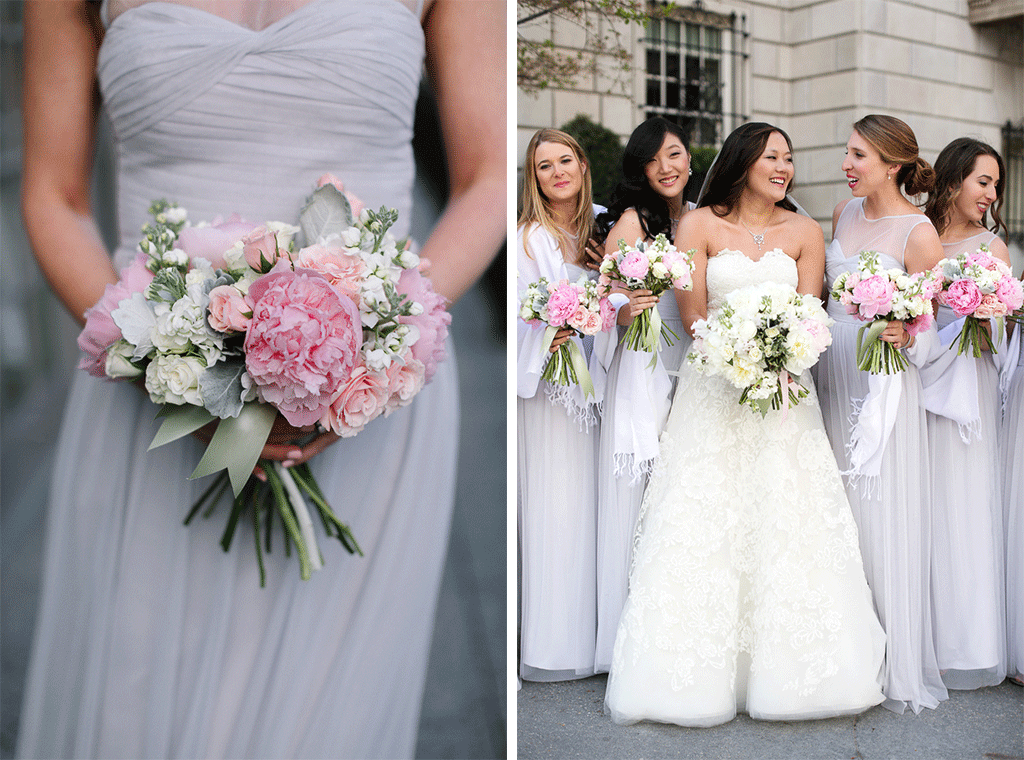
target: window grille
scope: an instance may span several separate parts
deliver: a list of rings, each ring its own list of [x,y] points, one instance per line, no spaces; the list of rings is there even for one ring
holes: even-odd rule
[[[646,90],[644,104],[645,118],[660,115],[685,127],[690,133],[690,144],[694,147],[718,147],[730,130],[745,120],[739,106],[743,101],[741,89],[742,75],[741,68],[747,57],[744,51],[746,39],[745,16],[725,15],[702,10],[699,2],[684,8],[653,5],[643,40],[646,58],[645,77]]]

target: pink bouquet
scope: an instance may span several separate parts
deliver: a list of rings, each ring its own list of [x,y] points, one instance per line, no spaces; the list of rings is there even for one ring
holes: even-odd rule
[[[988,247],[983,245],[976,251],[941,260],[932,271],[942,287],[937,296],[939,303],[950,307],[958,317],[965,317],[958,344],[958,354],[972,353],[974,357],[980,357],[983,350],[997,351],[985,324],[991,319],[1007,317],[1021,308],[1024,298],[1021,282],[1014,278],[1009,267],[989,253]]]
[[[906,358],[893,344],[880,340],[879,336],[890,321],[903,321],[907,332],[915,336],[929,328],[933,321],[932,301],[938,289],[937,280],[929,273],[908,274],[900,268],[883,269],[878,252],[866,251],[860,254],[857,270],[840,274],[832,285],[831,295],[846,308],[847,313],[867,323],[858,331],[857,350],[858,369],[877,374],[904,371],[908,365]]]
[[[622,239],[618,241],[619,250],[607,252],[600,267],[599,287],[605,295],[617,284],[627,290],[649,289],[655,297],[659,297],[666,291],[673,288],[681,290],[692,289],[692,276],[694,251],[680,252],[668,240],[664,234],[659,234],[653,242],[647,243],[639,239],[631,249]],[[678,336],[668,326],[663,324],[656,308],[642,311],[628,328],[624,340],[626,346],[632,350],[656,352],[662,336],[669,347]]]
[[[336,536],[351,553],[360,551],[353,535],[328,506],[307,465],[288,468],[259,457],[278,414],[294,427],[335,431],[341,437],[355,436],[372,420],[409,404],[443,360],[450,317],[441,298],[420,271],[421,260],[388,232],[398,218],[394,209],[367,210],[328,174],[304,207],[297,226],[280,222],[250,223],[235,217],[209,225],[189,226],[186,211],[162,200],[151,205],[154,223],[145,226],[138,256],[89,312],[78,343],[87,356],[79,365],[97,377],[141,379],[152,401],[163,405],[163,423],[151,447],[159,446],[217,421],[216,431],[192,478],[223,471],[186,517],[186,524],[204,504],[215,505],[230,483],[235,499],[222,545],[227,550],[241,512],[251,507],[254,526],[270,525],[267,502],[275,504],[289,540],[296,545],[303,579],[322,564],[305,498],[315,503],[328,535]],[[265,484],[250,475],[257,464],[268,476]],[[262,582],[262,553],[257,540]]]
[[[582,274],[575,283],[564,279],[553,284],[543,277],[536,283],[531,283],[521,295],[519,317],[530,324],[546,324],[547,328],[543,349],[547,351],[559,329],[570,328],[580,335],[592,335],[611,329],[615,322],[615,312],[608,300],[599,295],[596,283]],[[561,385],[579,384],[588,396],[595,392],[585,360],[574,342],[566,341],[552,354],[543,371],[542,379]]]

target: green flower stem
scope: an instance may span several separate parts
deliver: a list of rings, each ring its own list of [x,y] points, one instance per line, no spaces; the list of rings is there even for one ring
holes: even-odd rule
[[[308,580],[311,575],[311,566],[309,554],[307,548],[303,542],[301,532],[293,514],[281,479],[275,467],[267,467],[265,471],[273,492],[273,498],[287,533],[295,544],[298,552],[300,565],[300,575],[303,580]]]

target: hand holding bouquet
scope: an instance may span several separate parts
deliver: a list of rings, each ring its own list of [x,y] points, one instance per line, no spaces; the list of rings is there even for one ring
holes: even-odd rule
[[[981,356],[982,350],[996,351],[994,343],[984,325],[989,319],[1004,317],[1021,308],[1024,298],[1024,290],[1020,281],[1014,278],[1010,269],[1006,264],[990,254],[988,247],[983,245],[976,251],[941,260],[932,271],[942,287],[937,296],[939,303],[950,307],[958,317],[965,317],[958,344],[957,354],[971,354],[976,358]]]
[[[607,294],[616,282],[627,290],[649,289],[654,297],[659,297],[666,291],[673,288],[683,290],[692,289],[693,258],[696,251],[679,252],[668,240],[664,234],[659,234],[652,243],[638,240],[633,247],[628,247],[623,239],[618,241],[619,250],[607,252],[600,267],[599,285],[603,294]],[[628,327],[624,340],[630,350],[657,352],[661,336],[669,346],[679,337],[668,326],[663,324],[656,308],[643,310]]]
[[[815,297],[797,293],[791,286],[773,282],[766,282],[736,289],[728,294],[720,308],[705,320],[698,320],[694,326],[694,343],[686,359],[700,372],[721,376],[742,391],[738,401],[765,416],[770,409],[787,409],[809,394],[807,390],[793,379],[816,363],[820,355],[831,343],[829,328],[833,323]]]
[[[544,277],[526,287],[521,295],[519,317],[529,324],[543,324],[547,326],[542,350],[548,351],[558,330],[568,328],[580,335],[593,335],[609,329],[614,325],[615,315],[614,309],[606,298],[599,296],[597,284],[584,274],[575,283],[564,279],[552,284]],[[585,360],[574,341],[566,341],[552,354],[543,371],[542,379],[561,385],[580,385],[587,396],[594,395],[595,391]]]
[[[884,269],[877,251],[863,251],[859,257],[857,270],[839,275],[832,286],[831,295],[846,308],[847,313],[867,323],[858,331],[857,348],[857,365],[860,370],[878,374],[904,371],[908,365],[907,360],[896,346],[879,337],[891,321],[901,321],[910,335],[914,336],[928,329],[933,322],[932,301],[938,289],[937,280],[929,273],[908,274],[899,268]]]
[[[209,225],[188,226],[187,211],[161,200],[151,206],[154,222],[145,226],[138,256],[90,311],[78,343],[87,355],[80,366],[95,375],[112,379],[142,377],[151,400],[161,405],[164,420],[151,449],[217,421],[216,430],[192,478],[224,470],[196,504],[185,523],[205,504],[215,505],[230,483],[235,497],[222,544],[227,551],[242,512],[251,511],[263,582],[261,529],[268,548],[275,507],[290,542],[296,546],[303,579],[322,564],[305,498],[314,501],[326,530],[352,552],[360,551],[347,526],[334,515],[305,463],[289,468],[259,457],[278,415],[298,429],[317,425],[344,437],[356,435],[373,419],[406,405],[431,377],[443,355],[450,315],[419,269],[420,259],[388,232],[398,217],[394,209],[367,210],[327,174],[302,210],[298,226],[280,222],[250,223],[235,217]],[[265,484],[250,475],[258,464],[268,477]]]

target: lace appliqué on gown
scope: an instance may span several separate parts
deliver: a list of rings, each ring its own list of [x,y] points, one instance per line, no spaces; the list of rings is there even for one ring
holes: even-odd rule
[[[645,496],[630,577],[629,598],[619,623],[606,706],[618,723],[646,719],[707,726],[730,719],[740,709],[756,717],[793,719],[861,711],[883,699],[877,683],[884,638],[872,610],[859,553],[857,531],[822,423],[813,384],[803,378],[811,394],[787,413],[772,412],[764,419],[738,403],[739,391],[720,378],[704,376],[684,365],[662,442],[660,462]],[[711,309],[733,288],[770,279],[796,285],[796,263],[777,249],[756,262],[737,252],[725,252],[709,259],[707,281]]]

